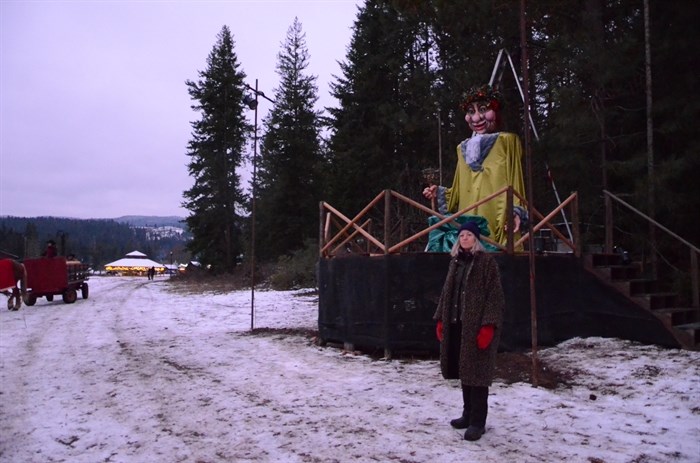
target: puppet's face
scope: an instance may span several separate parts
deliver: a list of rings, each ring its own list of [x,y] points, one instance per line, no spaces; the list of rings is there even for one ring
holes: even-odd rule
[[[483,101],[472,103],[467,109],[465,119],[471,130],[478,134],[492,133],[497,131],[498,119],[498,115],[489,102]]]

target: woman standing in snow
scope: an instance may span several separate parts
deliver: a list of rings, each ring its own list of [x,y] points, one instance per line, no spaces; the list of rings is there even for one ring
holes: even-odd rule
[[[476,441],[484,434],[488,407],[488,388],[492,383],[505,303],[498,266],[493,256],[486,252],[480,241],[480,229],[475,223],[467,221],[460,227],[457,241],[451,251],[452,257],[434,318],[437,322],[437,335],[440,342],[440,363],[443,376],[447,379],[460,379],[463,399],[463,409],[462,416],[449,422],[456,429],[466,429],[464,440]]]

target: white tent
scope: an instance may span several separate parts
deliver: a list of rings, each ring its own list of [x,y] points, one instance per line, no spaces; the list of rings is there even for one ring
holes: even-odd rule
[[[104,266],[106,271],[127,275],[145,275],[150,268],[155,268],[156,272],[162,274],[165,270],[165,266],[162,264],[148,258],[147,255],[138,251],[132,251],[123,258],[113,262],[109,263]]]

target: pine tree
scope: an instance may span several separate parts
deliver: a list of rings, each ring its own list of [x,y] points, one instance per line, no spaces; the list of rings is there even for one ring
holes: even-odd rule
[[[193,134],[188,144],[189,172],[194,179],[194,186],[183,193],[186,200],[182,205],[192,212],[186,222],[194,237],[187,247],[196,258],[216,271],[232,271],[243,250],[242,237],[243,220],[241,212],[245,199],[236,170],[242,163],[246,141],[250,128],[244,116],[244,73],[241,69],[234,48],[234,42],[228,27],[223,26],[207,59],[207,70],[199,72],[200,79],[196,82],[188,80],[186,84],[191,98],[197,102],[191,107],[201,114],[201,120],[192,122]]]
[[[562,198],[577,190],[583,231],[602,231],[603,219],[602,188],[622,194],[643,212],[648,208],[649,182],[655,182],[657,220],[692,241],[700,227],[692,218],[700,197],[695,179],[700,169],[694,137],[699,105],[694,88],[697,47],[693,47],[700,30],[691,26],[700,7],[686,2],[651,3],[651,64],[653,79],[654,178],[649,178],[646,121],[643,2],[628,0],[544,0],[527,3],[530,103],[540,141],[532,143],[533,181],[535,206],[545,212],[555,206],[555,198],[543,165],[547,162]],[[417,111],[414,120],[436,121],[429,99],[437,103],[442,124],[443,184],[449,185],[454,167],[454,146],[470,134],[457,105],[464,90],[488,80],[501,47],[509,51],[519,75],[521,58],[519,5],[509,0],[366,0],[358,15],[348,53],[332,89],[340,107],[331,109],[330,170],[333,176],[323,198],[350,216],[359,210],[383,188],[394,188],[420,201],[421,197],[397,178],[409,150],[416,148],[431,159],[415,155],[409,163],[434,167],[435,132],[421,131],[423,140],[406,136],[407,85],[412,85]],[[505,94],[506,130],[523,135],[523,107],[516,83],[507,67],[500,90]],[[429,85],[423,87],[416,75],[405,71],[421,61],[411,61],[422,43],[426,52]],[[601,236],[583,235],[591,244]],[[410,42],[401,31],[410,31],[413,38]]]
[[[697,26],[697,19],[700,15],[700,2],[649,2],[651,10],[651,59],[653,78],[654,141],[656,163],[657,220],[700,247],[700,223],[695,217],[696,211],[700,210],[700,184],[697,180],[700,176],[700,150],[696,141],[698,120],[700,120],[700,100],[697,96],[697,64],[700,59],[697,44],[700,39],[700,30]]]
[[[277,72],[281,79],[279,88],[275,92],[275,105],[264,121],[265,132],[261,146],[261,156],[257,190],[257,239],[260,245],[257,252],[263,260],[278,257],[303,247],[305,240],[317,238],[318,229],[318,203],[320,199],[319,167],[321,160],[320,115],[314,108],[317,98],[316,77],[305,73],[310,59],[302,27],[297,18],[287,31],[286,39],[278,56]]]
[[[332,94],[339,101],[340,107],[331,109],[330,180],[326,188],[327,199],[333,206],[353,216],[383,189],[401,190],[404,194],[419,193],[421,186],[421,169],[434,165],[437,140],[435,106],[431,90],[430,41],[425,24],[418,15],[401,14],[388,0],[368,0],[358,13],[346,61],[340,64],[343,75],[332,85]]]

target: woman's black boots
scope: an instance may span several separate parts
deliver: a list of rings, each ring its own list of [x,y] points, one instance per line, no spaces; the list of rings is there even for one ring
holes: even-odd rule
[[[462,392],[464,404],[463,413],[461,417],[451,420],[450,424],[457,429],[466,429],[464,439],[470,441],[476,441],[485,433],[485,425],[488,409],[488,387],[466,386],[462,383]]]
[[[470,420],[469,425],[464,434],[464,439],[470,441],[476,441],[484,434],[488,408],[488,387],[478,387],[471,387],[470,400],[471,409],[470,410]]]
[[[457,429],[464,429],[468,428],[470,421],[470,417],[471,387],[462,384],[463,407],[463,411],[462,416],[459,417],[450,421],[451,426]]]

